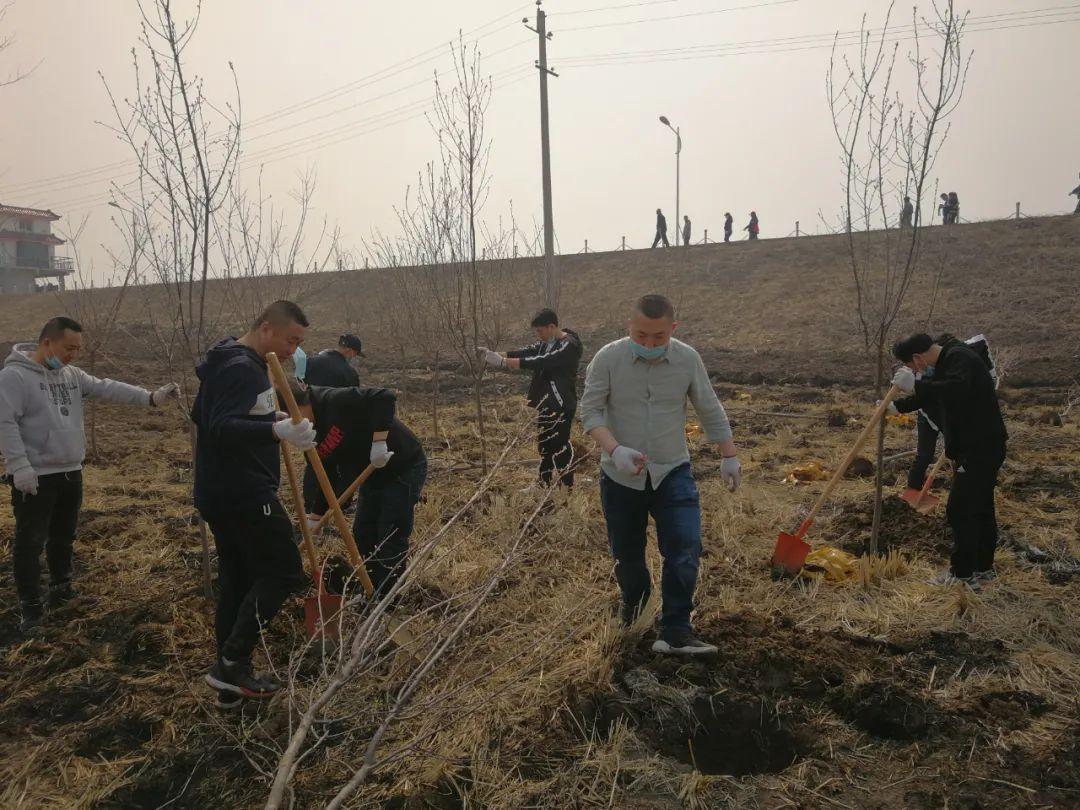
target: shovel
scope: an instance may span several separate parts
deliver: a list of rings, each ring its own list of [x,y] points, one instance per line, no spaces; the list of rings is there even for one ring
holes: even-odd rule
[[[811,546],[803,539],[818,513],[841,480],[859,451],[883,416],[890,402],[900,393],[900,389],[894,385],[888,391],[857,438],[851,449],[839,466],[794,534],[780,532],[774,551],[771,563],[774,568],[793,575],[798,573],[804,565],[807,555],[811,550]]]
[[[369,464],[358,476],[343,493],[338,500],[338,504],[340,508],[344,508],[348,501],[376,470],[374,466]],[[331,514],[328,510],[321,518],[315,530],[320,531],[330,520]]]
[[[908,488],[902,493],[901,498],[920,514],[929,514],[940,502],[940,498],[930,493],[930,489],[936,476],[943,466],[946,458],[943,452],[927,476],[921,489]]]

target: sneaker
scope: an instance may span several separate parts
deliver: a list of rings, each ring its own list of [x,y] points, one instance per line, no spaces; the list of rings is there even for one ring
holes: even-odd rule
[[[215,702],[215,706],[220,709],[225,710],[232,710],[241,706],[244,701],[244,697],[228,690],[222,689],[217,692]]]
[[[39,630],[43,620],[43,610],[40,602],[22,602],[20,605],[21,617],[19,625],[19,630],[22,634],[26,635],[34,633]]]
[[[220,658],[204,677],[205,683],[220,691],[227,691],[246,698],[264,699],[272,697],[282,686],[268,676],[255,674],[250,661],[246,659],[227,664],[225,658]]]
[[[79,597],[79,594],[69,581],[61,583],[57,584],[51,586],[48,595],[48,604],[50,608],[60,608]]]
[[[972,590],[976,591],[980,590],[982,583],[977,574],[967,577],[957,577],[952,573],[951,569],[945,568],[929,580],[928,584],[936,586],[949,587],[959,584],[965,585]]]
[[[997,574],[994,568],[982,571],[977,571],[973,573],[972,578],[978,580],[980,583],[985,584],[992,582],[997,579]]]
[[[697,638],[689,631],[663,634],[652,644],[652,650],[657,653],[695,656],[700,655],[712,655],[717,653],[718,649],[715,645],[709,644]]]

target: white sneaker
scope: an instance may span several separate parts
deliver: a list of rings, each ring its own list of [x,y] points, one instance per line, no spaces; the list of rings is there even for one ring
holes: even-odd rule
[[[950,569],[946,568],[936,574],[935,576],[928,580],[928,584],[936,586],[949,587],[959,584],[965,585],[973,591],[978,591],[981,587],[981,581],[976,573],[970,577],[964,578],[955,577]]]
[[[703,655],[712,655],[718,653],[718,648],[697,638],[690,632],[685,631],[663,634],[652,644],[652,650],[658,653],[694,656]]]

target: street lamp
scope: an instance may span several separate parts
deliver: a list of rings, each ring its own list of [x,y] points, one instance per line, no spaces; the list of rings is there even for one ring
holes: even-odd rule
[[[682,226],[680,218],[680,167],[681,139],[680,128],[672,126],[669,120],[666,116],[661,115],[658,120],[676,134],[676,226],[675,231],[676,245],[678,246]]]

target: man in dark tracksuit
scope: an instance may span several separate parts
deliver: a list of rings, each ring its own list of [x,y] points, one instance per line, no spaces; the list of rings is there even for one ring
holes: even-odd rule
[[[724,228],[724,243],[730,243],[733,230],[733,216],[729,213],[725,213]]]
[[[893,377],[893,384],[911,395],[895,402],[898,412],[911,412],[928,404],[936,408],[945,442],[945,453],[954,462],[954,477],[945,515],[955,536],[950,568],[935,578],[935,584],[949,584],[958,579],[974,587],[994,577],[994,555],[997,543],[997,530],[994,495],[998,472],[1005,459],[1007,435],[996,394],[994,380],[986,362],[974,348],[947,334],[936,341],[922,332],[899,342],[893,348],[893,355],[904,364]],[[916,380],[915,371],[925,372],[932,367],[934,375]]]
[[[359,385],[359,375],[349,362],[354,358],[363,356],[361,340],[355,335],[346,333],[341,336],[337,347],[325,350],[308,359],[303,380],[307,385],[326,387],[354,387]]]
[[[317,451],[329,471],[334,490],[340,496],[369,464],[378,468],[359,490],[359,502],[353,526],[353,534],[377,595],[385,594],[395,585],[405,567],[414,520],[414,510],[426,481],[427,461],[422,445],[410,429],[395,417],[396,397],[390,390],[381,388],[330,388],[294,385],[293,390],[302,413],[315,424],[317,435]],[[304,500],[310,526],[317,524],[329,506],[320,488],[305,480]]]
[[[528,393],[528,404],[538,411],[538,445],[541,458],[539,474],[543,484],[550,484],[558,471],[560,483],[568,487],[573,486],[573,450],[570,440],[571,427],[577,408],[576,380],[583,349],[580,339],[574,331],[559,327],[557,314],[551,309],[543,309],[533,318],[531,325],[539,339],[529,346],[501,354],[479,346],[477,350],[483,360],[495,368],[531,370],[533,374]]]
[[[251,658],[262,628],[272,620],[290,594],[302,591],[308,583],[293,536],[292,522],[277,498],[280,480],[280,441],[287,441],[304,450],[315,446],[315,430],[307,419],[295,424],[279,411],[264,357],[273,350],[282,359],[290,357],[303,339],[308,322],[298,306],[283,300],[270,305],[240,339],[226,338],[213,345],[196,371],[201,384],[190,415],[197,428],[194,498],[197,509],[212,530],[217,551],[219,591],[215,625],[217,656],[204,680],[219,691],[219,705],[235,705],[242,697],[269,698],[280,686],[269,677],[253,673]]]
[[[666,219],[662,213],[661,209],[658,208],[656,212],[657,216],[656,227],[656,234],[651,248],[656,248],[658,244],[662,242],[665,247],[670,247],[667,235],[667,226]]]

